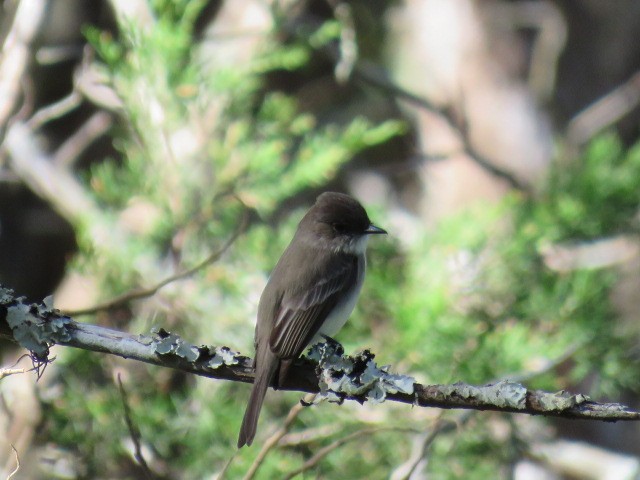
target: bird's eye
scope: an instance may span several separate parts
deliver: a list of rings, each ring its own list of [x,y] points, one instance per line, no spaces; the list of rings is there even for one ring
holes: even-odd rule
[[[331,224],[335,232],[336,231],[338,233],[344,233],[347,229],[347,228],[346,224],[337,222]]]

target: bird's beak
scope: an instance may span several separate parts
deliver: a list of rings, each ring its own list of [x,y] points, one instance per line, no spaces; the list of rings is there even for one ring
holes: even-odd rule
[[[372,224],[365,230],[366,235],[367,234],[387,234],[387,231]]]

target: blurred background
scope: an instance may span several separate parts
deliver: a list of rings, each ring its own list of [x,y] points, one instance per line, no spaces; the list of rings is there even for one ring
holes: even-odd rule
[[[139,334],[161,326],[196,344],[225,345],[250,356],[258,298],[269,274],[305,211],[321,191],[338,190],[355,195],[390,236],[370,243],[368,276],[354,316],[337,337],[349,354],[370,347],[380,363],[425,383],[521,381],[530,388],[570,391],[639,408],[640,222],[640,3],[635,0],[600,1],[412,0],[225,0],[1,0],[0,19],[0,283],[36,302],[53,293],[55,305],[81,320]],[[640,430],[638,425],[556,420],[485,412],[442,411],[397,405],[324,404],[300,410],[286,435],[260,460],[257,454],[302,397],[296,392],[269,393],[254,446],[237,452],[235,444],[249,386],[215,381],[94,353],[57,347],[41,379],[31,372],[0,378],[0,478],[7,478],[21,459],[14,479],[157,478],[293,478],[300,478],[437,479],[632,479],[640,477]],[[220,259],[146,297],[95,309],[116,296],[153,286],[202,262],[229,240],[244,222],[245,228]],[[148,469],[136,459],[116,377],[121,377]],[[0,367],[30,368],[30,360],[14,344],[0,340]]]

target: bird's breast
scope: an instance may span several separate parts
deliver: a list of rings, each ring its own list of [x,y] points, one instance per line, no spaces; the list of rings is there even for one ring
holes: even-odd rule
[[[310,344],[316,343],[323,340],[322,335],[333,337],[345,324],[352,312],[358,299],[364,281],[364,277],[366,266],[366,257],[363,255],[358,255],[358,265],[357,280],[353,288],[336,305],[320,328],[318,333]]]

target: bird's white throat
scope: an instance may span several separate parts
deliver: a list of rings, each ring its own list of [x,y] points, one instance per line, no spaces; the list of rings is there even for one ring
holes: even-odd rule
[[[358,235],[351,238],[346,242],[336,249],[343,253],[346,253],[356,255],[364,255],[366,251],[369,235]]]
[[[315,238],[305,238],[304,240],[309,245],[315,248],[322,248],[329,249],[335,253],[340,253],[356,255],[364,255],[366,251],[369,235],[356,235],[346,238],[334,238],[330,239],[314,237]]]

